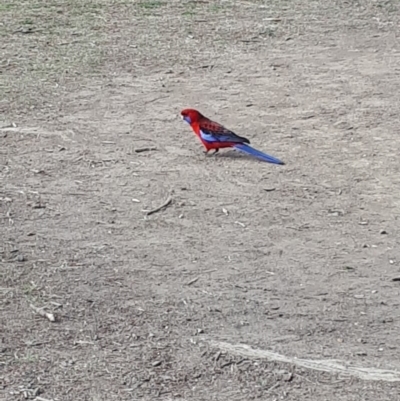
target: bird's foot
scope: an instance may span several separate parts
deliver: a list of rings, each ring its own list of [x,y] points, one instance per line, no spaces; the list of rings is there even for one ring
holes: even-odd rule
[[[209,157],[211,156],[215,156],[219,151],[219,149],[214,149],[214,152],[212,153],[208,153],[210,152],[209,150],[203,151],[204,154]]]

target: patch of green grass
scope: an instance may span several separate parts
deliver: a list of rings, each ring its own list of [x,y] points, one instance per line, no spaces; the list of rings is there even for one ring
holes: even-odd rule
[[[265,30],[259,33],[260,36],[265,37],[274,37],[276,36],[275,31],[273,28],[266,28]]]
[[[156,0],[150,0],[146,1],[142,1],[139,5],[141,8],[149,10],[159,8],[165,5],[166,3],[167,2]]]
[[[34,23],[34,22],[31,18],[28,18],[24,19],[22,22],[21,20],[21,24],[26,25],[33,25]]]
[[[385,1],[377,3],[376,4],[375,6],[378,8],[383,9],[390,13],[399,11],[398,10],[398,5],[397,7],[398,2],[390,1]]]
[[[0,3],[0,12],[3,11],[8,11],[16,7],[16,5],[11,3]]]
[[[15,362],[17,363],[24,364],[28,364],[36,362],[39,360],[39,356],[35,354],[34,354],[30,351],[26,351],[28,352],[24,355],[20,356],[15,356]]]
[[[227,10],[231,5],[221,4],[214,4],[216,3],[209,5],[205,3],[207,2],[202,1],[198,2],[194,1],[189,1],[191,2],[185,3],[185,9],[182,13],[183,16],[187,16],[192,17],[197,15],[200,9],[204,14],[204,11],[211,13],[217,13],[222,12]]]
[[[185,9],[182,13],[183,16],[194,17],[196,14],[196,3],[194,2],[190,2],[185,4]]]
[[[227,5],[217,4],[213,4],[209,6],[208,10],[213,13],[217,13],[225,11],[229,6]]]
[[[94,0],[90,1],[74,0],[49,1],[39,0],[34,0],[27,2],[20,2],[16,0],[10,0],[0,6],[0,11],[4,27],[1,31],[1,39],[4,44],[3,51],[3,57],[7,62],[2,72],[2,80],[6,95],[6,104],[21,109],[32,109],[36,107],[41,107],[46,103],[53,105],[58,98],[60,91],[55,89],[67,82],[71,82],[78,76],[94,76],[100,72],[104,56],[103,43],[106,39],[108,0]],[[56,99],[51,99],[54,93]]]
[[[27,299],[30,301],[34,300],[36,296],[38,293],[38,288],[36,284],[32,282],[28,283],[27,283],[22,286],[22,290]]]

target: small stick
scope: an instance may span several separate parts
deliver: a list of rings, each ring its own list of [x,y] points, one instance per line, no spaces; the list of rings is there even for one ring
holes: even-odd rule
[[[164,99],[170,97],[167,95],[163,96],[161,96],[150,100],[144,103],[145,104],[153,103],[154,102],[158,100]]]
[[[165,202],[161,205],[153,209],[149,210],[142,210],[147,213],[145,214],[148,216],[155,213],[160,211],[170,205],[172,201],[172,198],[169,196]]]
[[[74,344],[75,345],[83,345],[87,344],[90,345],[94,345],[94,343],[89,341],[83,341],[77,340],[79,341],[75,341]]]
[[[38,314],[43,317],[47,318],[49,321],[54,322],[55,322],[55,318],[53,314],[45,312],[43,309],[44,308],[38,308],[36,307],[32,304],[30,304],[31,309],[32,309]]]
[[[219,269],[212,269],[204,271],[202,271],[198,273],[204,274],[211,273],[216,271]],[[182,272],[182,274],[192,274],[192,272]],[[144,268],[143,270],[145,270]]]
[[[197,277],[193,279],[188,282],[187,285],[189,286],[196,282],[197,280],[198,282],[199,277]]]
[[[278,383],[276,383],[273,385],[266,391],[267,393],[272,391],[278,387],[279,387],[280,384]]]
[[[35,396],[37,397],[33,400],[36,401],[52,401],[54,400],[50,400],[39,396]]]
[[[246,227],[245,224],[242,223],[238,221],[235,221],[235,224],[239,225],[244,228]]]
[[[142,148],[137,148],[134,150],[136,153],[140,153],[150,151],[154,151],[158,149],[154,147],[144,147]]]
[[[235,363],[233,362],[235,361],[229,361],[225,363],[220,366],[221,370],[222,369]]]

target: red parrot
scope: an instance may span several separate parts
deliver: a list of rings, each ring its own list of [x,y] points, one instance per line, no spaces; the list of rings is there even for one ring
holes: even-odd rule
[[[233,132],[227,129],[218,123],[209,119],[196,110],[192,109],[186,109],[180,112],[183,119],[189,124],[206,149],[205,154],[208,154],[209,151],[213,149],[215,154],[222,148],[233,148],[258,158],[264,161],[271,163],[283,165],[284,163],[280,160],[276,158],[255,149],[249,146],[250,142],[247,138],[241,137],[237,135]]]

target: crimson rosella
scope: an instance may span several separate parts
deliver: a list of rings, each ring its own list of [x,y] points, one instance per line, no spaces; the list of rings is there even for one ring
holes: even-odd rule
[[[206,154],[213,149],[215,154],[222,148],[233,148],[258,158],[264,161],[271,163],[283,165],[284,163],[280,160],[276,158],[255,149],[249,146],[250,142],[247,138],[241,137],[237,135],[233,132],[227,129],[218,123],[212,121],[196,110],[192,109],[186,109],[181,112],[182,118],[189,124],[204,146],[206,150]]]

